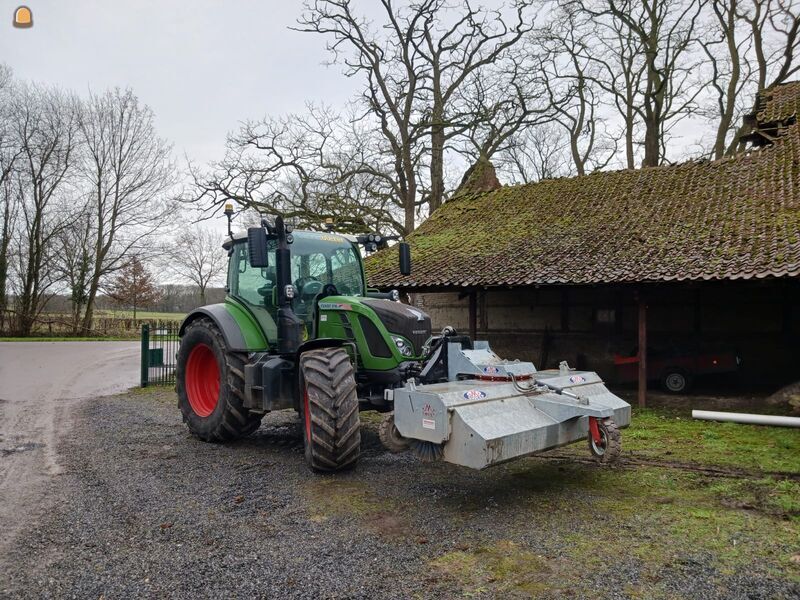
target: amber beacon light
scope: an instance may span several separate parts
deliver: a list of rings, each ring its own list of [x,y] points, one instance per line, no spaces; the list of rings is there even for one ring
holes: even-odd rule
[[[19,6],[14,12],[14,16],[13,25],[18,28],[30,28],[33,24],[33,19],[31,10],[26,6]]]

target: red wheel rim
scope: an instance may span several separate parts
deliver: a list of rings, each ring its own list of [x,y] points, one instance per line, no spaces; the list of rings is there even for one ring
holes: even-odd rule
[[[188,399],[191,407],[196,414],[201,417],[207,417],[213,412],[218,403],[220,387],[220,376],[218,363],[212,349],[207,344],[198,344],[191,350],[187,362],[185,380]]]
[[[309,405],[309,401],[308,388],[304,385],[304,415],[305,423],[306,439],[310,441],[311,437],[311,419]]]

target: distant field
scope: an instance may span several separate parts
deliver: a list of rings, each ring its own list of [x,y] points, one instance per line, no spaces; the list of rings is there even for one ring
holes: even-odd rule
[[[36,336],[26,337],[0,337],[0,342],[95,342],[118,341],[128,341],[139,339],[138,333],[133,335],[123,336],[85,337],[67,337],[63,336],[57,337]]]

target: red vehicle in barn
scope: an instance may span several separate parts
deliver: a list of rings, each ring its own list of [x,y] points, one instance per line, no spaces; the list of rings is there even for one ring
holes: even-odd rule
[[[678,394],[686,392],[698,376],[714,374],[735,373],[741,368],[742,360],[737,351],[716,351],[681,348],[674,346],[648,348],[647,363],[647,379],[652,382],[658,381],[667,392]],[[638,381],[638,347],[627,355],[614,355],[617,381],[621,383]]]

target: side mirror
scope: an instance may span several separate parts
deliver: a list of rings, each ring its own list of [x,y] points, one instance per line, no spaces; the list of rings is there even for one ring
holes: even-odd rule
[[[405,242],[401,242],[398,244],[399,250],[399,267],[401,275],[406,276],[411,275],[411,253],[409,244]]]
[[[262,227],[252,227],[248,229],[248,245],[250,266],[254,268],[265,268],[269,266],[268,258],[267,237],[266,230]]]

